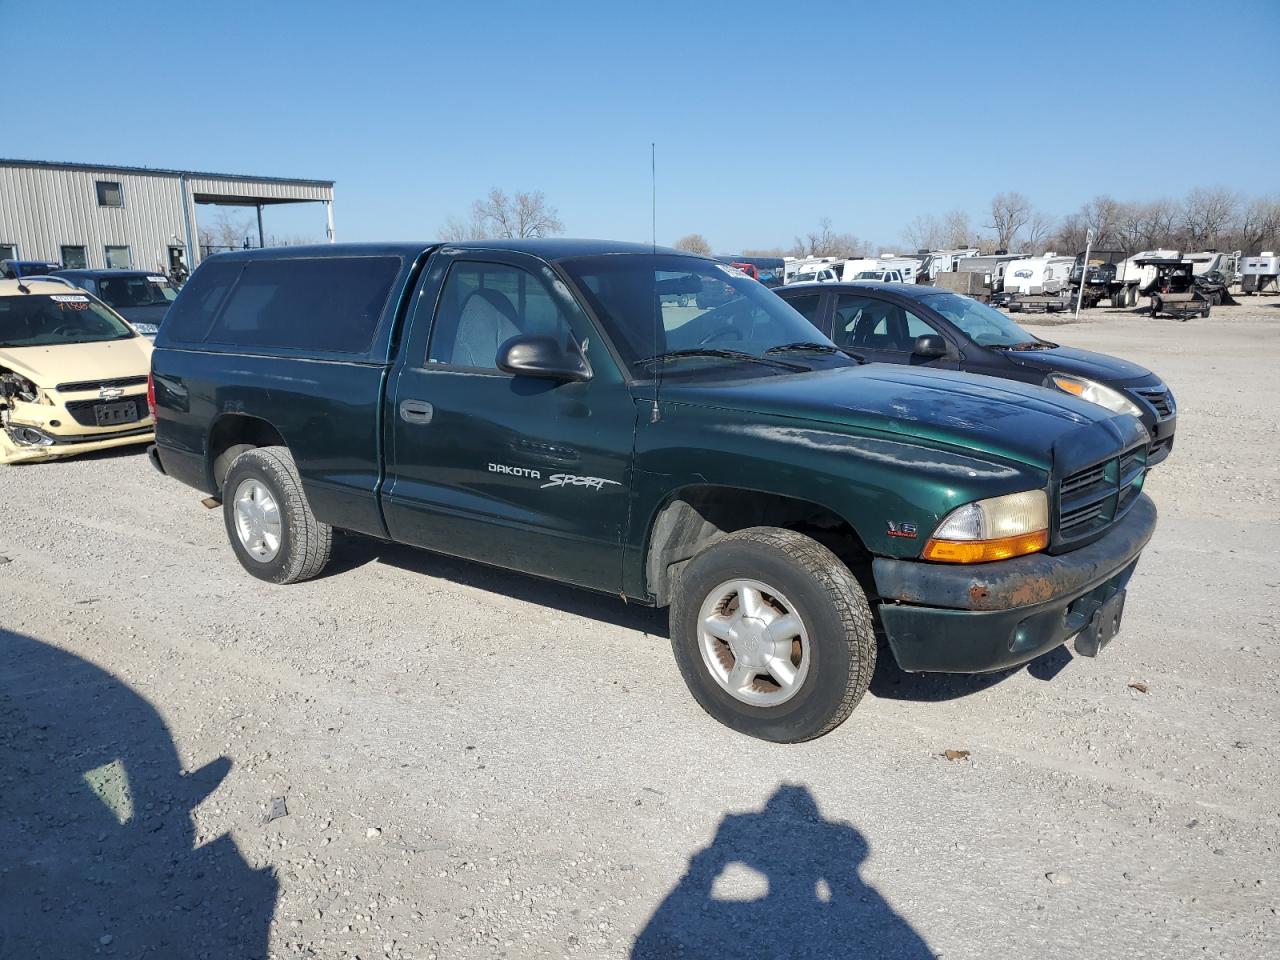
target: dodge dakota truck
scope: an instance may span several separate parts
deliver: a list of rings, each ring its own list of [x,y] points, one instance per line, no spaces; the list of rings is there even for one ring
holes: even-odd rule
[[[169,311],[156,338],[150,392],[157,425],[152,464],[220,504],[231,547],[249,574],[280,585],[316,576],[326,566],[335,529],[441,552],[669,609],[674,661],[695,699],[712,717],[745,734],[785,743],[818,737],[844,721],[866,691],[877,659],[878,627],[901,668],[910,671],[979,672],[1012,668],[1072,639],[1081,655],[1096,655],[1118,630],[1129,580],[1155,525],[1155,507],[1143,491],[1149,435],[1137,418],[1046,388],[960,373],[864,362],[833,344],[775,294],[726,264],[673,250],[599,241],[545,240],[426,244],[335,245],[237,252],[211,257],[196,271]],[[714,285],[728,293],[699,307],[698,294]]]

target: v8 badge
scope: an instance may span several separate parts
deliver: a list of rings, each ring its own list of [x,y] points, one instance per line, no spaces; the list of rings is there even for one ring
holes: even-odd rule
[[[913,539],[917,537],[917,527],[915,523],[896,521],[887,521],[887,532],[890,537]]]

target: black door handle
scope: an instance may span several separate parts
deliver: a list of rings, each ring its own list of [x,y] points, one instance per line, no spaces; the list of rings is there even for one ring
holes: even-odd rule
[[[416,399],[405,399],[400,402],[399,407],[401,419],[409,423],[426,424],[431,422],[433,415],[433,405],[429,402]]]

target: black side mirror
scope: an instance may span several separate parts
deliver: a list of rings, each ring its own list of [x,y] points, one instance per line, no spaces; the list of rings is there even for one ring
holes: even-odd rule
[[[912,352],[914,356],[929,359],[941,358],[947,355],[947,344],[944,338],[937,334],[927,334],[919,336],[915,339]]]
[[[563,350],[558,341],[550,337],[531,335],[524,335],[510,338],[500,346],[496,360],[498,368],[504,372],[519,375],[571,382],[583,382],[591,379],[592,371],[583,353],[577,349]]]

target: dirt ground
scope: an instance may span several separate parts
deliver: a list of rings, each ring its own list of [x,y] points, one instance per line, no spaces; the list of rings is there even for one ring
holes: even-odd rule
[[[1273,957],[1280,955],[1280,549],[1280,298],[1255,299],[1182,323],[1100,308],[1077,324],[1031,327],[1050,339],[1132,358],[1164,375],[1178,397],[1181,418],[1173,456],[1148,479],[1161,522],[1131,584],[1122,634],[1094,661],[1059,651],[1007,676],[910,677],[883,663],[869,696],[841,729],[807,746],[773,746],[733,734],[700,712],[677,675],[661,614],[458,561],[344,538],[331,574],[302,586],[275,588],[243,574],[227,545],[220,512],[202,509],[195,492],[154,473],[139,450],[0,472],[0,906],[0,956],[142,956],[375,958],[688,957],[996,958]]]

